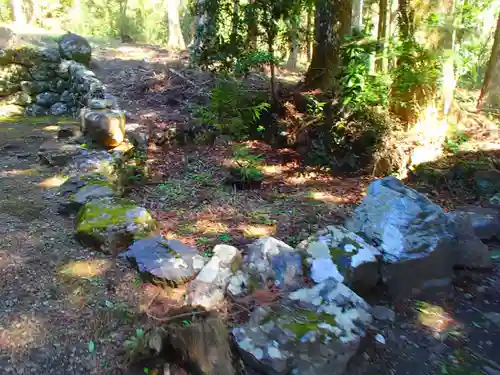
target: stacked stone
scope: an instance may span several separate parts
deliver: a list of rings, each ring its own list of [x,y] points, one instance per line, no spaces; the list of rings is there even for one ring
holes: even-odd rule
[[[30,45],[15,46],[0,50],[0,105],[11,105],[15,113],[30,116],[57,115],[76,115],[82,107],[86,106],[92,98],[104,98],[104,85],[98,80],[93,72],[87,69],[91,56],[91,47],[85,39],[75,34],[66,34],[60,38],[58,48],[41,47]]]

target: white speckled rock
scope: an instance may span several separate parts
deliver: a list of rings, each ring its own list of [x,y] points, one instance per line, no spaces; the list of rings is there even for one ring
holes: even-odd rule
[[[332,278],[344,283],[358,292],[369,290],[377,284],[380,278],[378,259],[381,255],[379,250],[369,244],[362,238],[354,233],[350,232],[344,227],[332,225],[318,232],[298,245],[298,249],[304,253],[306,258],[306,262],[310,265],[311,277],[317,284],[329,278]]]
[[[374,181],[369,185],[367,194],[355,211],[354,216],[346,222],[346,228],[352,232],[359,233],[379,245],[383,260],[381,267],[383,281],[387,284],[389,291],[394,298],[405,298],[411,295],[432,287],[450,286],[453,273],[453,267],[460,255],[457,251],[458,240],[443,209],[429,200],[425,196],[410,188],[394,177],[388,177]]]
[[[254,289],[264,287],[270,279],[279,289],[292,289],[298,286],[302,280],[302,257],[300,253],[285,243],[272,237],[263,237],[250,244],[244,258],[242,268],[243,274],[236,274],[230,281],[231,288],[229,290],[234,296],[250,292]]]
[[[286,296],[278,306],[255,309],[248,323],[233,328],[232,333],[237,346],[244,360],[251,366],[265,374],[340,375],[344,373],[348,362],[360,347],[367,325],[371,323],[372,318],[368,311],[370,307],[364,300],[343,284],[333,279],[329,279],[311,288],[300,289]]]
[[[224,299],[225,295],[226,289],[230,281],[230,277],[237,271],[241,263],[241,254],[237,248],[227,245],[221,244],[214,247],[212,259],[203,267],[194,280],[190,282],[188,290],[188,297],[187,302],[192,305],[197,305],[205,307],[207,309],[212,309],[217,308]]]

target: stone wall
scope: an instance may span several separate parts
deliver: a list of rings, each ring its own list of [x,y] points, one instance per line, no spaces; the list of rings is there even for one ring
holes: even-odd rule
[[[109,97],[105,93],[105,88],[102,82],[84,65],[75,61],[63,59],[60,53],[60,48],[42,47],[30,45],[25,45],[8,48],[0,49],[0,105],[15,105],[15,112],[29,116],[52,115],[58,116],[65,115],[78,115],[80,109],[88,104],[89,100],[95,98],[104,99]]]

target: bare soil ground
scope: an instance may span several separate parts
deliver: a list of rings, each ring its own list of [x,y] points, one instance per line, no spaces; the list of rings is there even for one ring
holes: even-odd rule
[[[81,247],[73,238],[72,220],[57,215],[50,196],[56,189],[51,170],[40,167],[35,158],[41,142],[55,135],[57,124],[48,120],[40,122],[0,122],[0,286],[0,372],[8,374],[126,374],[125,360],[120,354],[123,342],[139,328],[146,327],[151,323],[144,312],[152,307],[152,299],[160,306],[164,292],[137,279],[137,273],[126,264]],[[153,212],[160,222],[165,235],[198,246],[201,251],[209,251],[213,244],[225,242],[241,246],[262,235],[272,235],[293,245],[327,224],[342,222],[362,196],[371,177],[348,178],[323,174],[299,167],[298,156],[291,150],[273,150],[260,142],[249,142],[249,148],[266,156],[263,168],[266,178],[261,189],[240,191],[224,184],[224,167],[231,154],[230,146],[155,147],[149,154],[155,179],[154,184],[132,186],[130,195]],[[464,272],[449,293],[425,295],[396,307],[397,317],[394,323],[376,323],[387,343],[373,346],[354,363],[351,374],[389,375],[479,374],[498,375],[500,371],[496,356],[500,347],[500,269],[498,264],[492,272]],[[189,121],[188,103],[201,94],[197,87],[204,80],[188,82],[183,78],[183,57],[149,46],[120,45],[96,50],[95,71],[119,98],[132,119],[154,118],[157,130],[161,131],[177,122]],[[136,374],[144,373],[144,366],[154,373],[152,365],[147,364],[138,369]],[[492,244],[492,256],[496,254],[497,245]]]

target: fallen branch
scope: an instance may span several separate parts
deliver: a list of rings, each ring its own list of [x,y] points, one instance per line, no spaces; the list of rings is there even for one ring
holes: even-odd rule
[[[184,80],[190,84],[194,87],[198,89],[200,89],[200,87],[191,80],[183,75],[172,68],[168,68],[169,72],[170,72]]]

